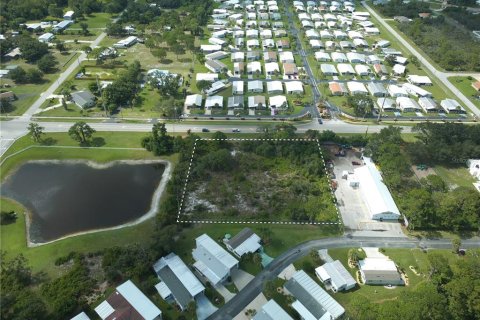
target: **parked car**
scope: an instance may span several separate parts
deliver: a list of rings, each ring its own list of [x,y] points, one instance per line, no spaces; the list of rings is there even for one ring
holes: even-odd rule
[[[361,163],[357,161],[352,161],[352,165],[361,165]]]
[[[233,130],[232,128],[232,132],[236,133],[240,132],[240,129],[236,128],[234,128]]]
[[[202,132],[209,132],[211,131],[207,128],[202,128]]]

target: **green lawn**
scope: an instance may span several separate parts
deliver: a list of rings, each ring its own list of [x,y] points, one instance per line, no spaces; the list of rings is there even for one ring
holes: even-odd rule
[[[450,186],[461,186],[471,188],[473,189],[475,187],[471,184],[476,181],[469,173],[467,168],[462,167],[456,168],[448,168],[441,166],[435,166],[434,169],[437,174]]]
[[[105,28],[107,23],[111,22],[112,16],[111,14],[107,13],[93,13],[90,15],[86,16],[86,18],[77,18],[75,23],[70,26],[69,28],[81,28],[80,23],[86,23],[88,24],[88,28]]]
[[[388,289],[382,286],[372,286],[362,285],[348,292],[330,293],[347,311],[347,315],[351,307],[351,303],[361,296],[367,299],[373,303],[381,303],[387,300],[397,299],[401,292],[414,290],[420,283],[427,281],[427,276],[430,266],[427,258],[427,254],[418,249],[384,249],[384,254],[391,258],[397,264],[399,268],[405,271],[408,277],[410,282],[408,286],[400,286],[393,289]],[[355,277],[355,273],[357,269],[350,269],[347,264],[348,247],[343,249],[337,249],[329,250],[330,255],[334,260],[339,259],[351,274]],[[452,254],[450,250],[433,250],[439,252],[452,262],[460,258],[456,255]],[[417,275],[408,268],[412,266],[421,274]]]
[[[0,226],[1,240],[1,249],[7,252],[11,256],[21,253],[28,259],[34,272],[44,271],[51,276],[55,276],[58,272],[58,268],[54,266],[54,260],[72,251],[83,252],[92,252],[115,245],[124,245],[137,242],[148,242],[153,231],[154,224],[148,221],[135,226],[117,230],[100,232],[70,238],[50,244],[28,249],[26,244],[24,208],[16,203],[1,197],[0,203],[2,211],[13,210],[20,214],[15,224]],[[56,141],[54,147],[34,148],[20,153],[6,160],[1,167],[2,179],[15,167],[26,161],[36,159],[86,159],[101,162],[105,162],[122,159],[142,159],[155,158],[149,153],[142,150],[117,150],[95,149],[76,149],[54,148],[58,146],[74,146],[78,144],[63,133],[53,133],[46,136]],[[104,147],[140,147],[139,142],[144,133],[121,133],[99,132],[94,135],[98,138],[103,138],[105,142]],[[9,155],[30,145],[32,141],[27,137],[23,137],[17,141],[2,159]],[[177,162],[177,156],[165,157],[175,163]]]
[[[449,81],[456,87],[474,104],[478,107],[480,108],[480,92],[478,92],[472,87],[472,83],[476,81],[475,79],[470,80],[468,77],[462,77],[459,76],[455,77],[449,77]]]

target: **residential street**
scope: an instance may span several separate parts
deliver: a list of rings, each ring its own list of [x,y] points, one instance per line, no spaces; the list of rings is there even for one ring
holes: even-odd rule
[[[289,249],[274,260],[261,272],[242,290],[239,293],[216,312],[209,317],[210,320],[219,320],[232,319],[262,291],[265,281],[275,279],[282,270],[295,261],[309,254],[312,249],[348,248],[353,247],[369,247],[414,248],[435,248],[450,249],[452,246],[451,241],[447,239],[429,240],[423,240],[399,238],[370,237],[366,238],[360,238],[338,237],[336,238],[330,238],[314,240],[300,244],[295,247]],[[476,240],[464,240],[461,247],[468,248],[476,248],[480,247],[480,241]]]

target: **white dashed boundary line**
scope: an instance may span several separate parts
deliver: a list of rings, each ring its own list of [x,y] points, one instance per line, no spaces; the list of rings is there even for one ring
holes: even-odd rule
[[[319,139],[303,139],[305,138],[291,139],[247,138],[231,138],[223,139],[201,138],[195,140],[186,177],[184,186],[179,205],[176,223],[217,224],[264,224],[287,225],[338,225],[342,224],[338,207],[335,199],[334,191],[332,187],[331,179],[329,177],[324,157],[321,148]],[[323,164],[324,170],[328,180],[333,204],[334,204],[337,215],[337,222],[307,222],[285,221],[238,221],[216,220],[181,220],[181,214],[183,209],[183,205],[189,180],[197,144],[198,141],[265,141],[298,142],[316,142]]]

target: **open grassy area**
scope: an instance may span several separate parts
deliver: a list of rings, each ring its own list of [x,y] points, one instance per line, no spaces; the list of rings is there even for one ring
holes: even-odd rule
[[[464,167],[454,168],[447,168],[443,166],[435,166],[434,169],[437,174],[451,187],[460,186],[471,188],[473,189],[474,187],[472,183],[476,180],[469,174],[468,169]]]
[[[455,77],[449,77],[450,82],[456,87],[475,105],[480,108],[480,92],[476,91],[472,86],[472,83],[476,81],[475,79],[469,79],[469,78],[464,76],[464,77],[457,76]]]
[[[34,272],[45,272],[51,276],[55,276],[60,270],[54,266],[54,261],[59,257],[67,255],[70,251],[84,252],[93,252],[116,245],[125,245],[138,242],[144,243],[149,241],[155,225],[148,221],[135,226],[112,231],[99,232],[66,239],[54,243],[33,248],[27,248],[26,241],[25,218],[24,214],[25,210],[21,205],[5,198],[1,198],[0,203],[2,211],[15,210],[18,214],[18,220],[13,224],[0,226],[1,240],[1,249],[7,252],[9,256],[24,254],[29,261]],[[2,179],[14,168],[28,160],[41,159],[84,159],[99,162],[107,162],[122,159],[142,159],[155,158],[149,153],[142,150],[118,150],[96,149],[79,149],[57,148],[61,146],[77,146],[79,144],[63,133],[53,133],[46,136],[54,141],[54,146],[29,149],[10,158],[1,165]],[[98,138],[103,138],[104,143],[103,147],[114,147],[135,148],[140,147],[140,140],[146,133],[121,133],[99,132],[94,135]],[[23,137],[17,141],[2,159],[32,144],[29,137]],[[164,157],[176,164],[177,156]]]
[[[92,28],[105,28],[106,24],[110,23],[111,22],[112,16],[111,14],[102,12],[97,12],[99,13],[93,13],[89,15],[84,18],[77,18],[74,24],[73,24],[68,28],[70,29],[74,29],[81,28],[80,23],[87,23],[89,29]]]

